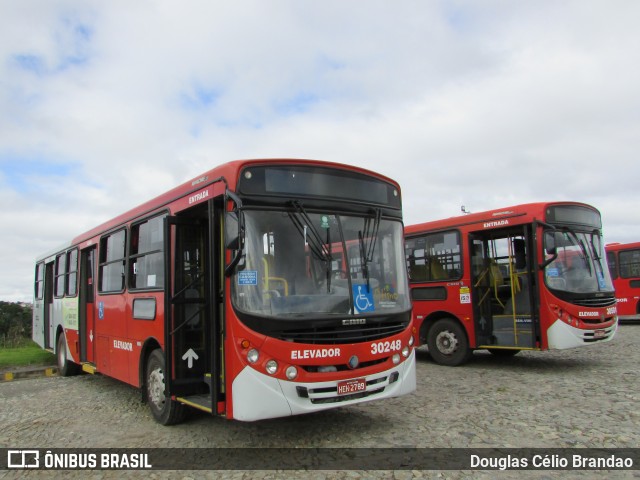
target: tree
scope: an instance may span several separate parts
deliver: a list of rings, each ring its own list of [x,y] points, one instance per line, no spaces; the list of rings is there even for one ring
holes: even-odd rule
[[[0,301],[0,337],[8,338],[21,337],[31,338],[32,330],[32,305]]]

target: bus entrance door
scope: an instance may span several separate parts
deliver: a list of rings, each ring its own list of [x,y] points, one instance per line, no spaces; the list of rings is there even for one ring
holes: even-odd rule
[[[167,392],[181,402],[211,413],[214,395],[210,380],[212,375],[213,365],[211,346],[207,340],[210,336],[212,314],[209,233],[208,217],[204,208],[204,215],[192,216],[166,217],[166,236],[167,240],[166,257],[167,273],[165,277],[168,284],[165,311],[165,364],[170,367],[171,374],[167,380]]]
[[[476,300],[474,304],[474,318],[477,348],[489,348],[492,352],[500,349],[513,350],[527,349],[535,347],[537,317],[535,308],[533,283],[534,279],[531,267],[531,262],[527,257],[527,232],[520,229],[514,230],[496,230],[474,234],[471,238],[473,295]]]
[[[80,352],[80,358],[81,362],[88,362],[91,364],[95,363],[94,355],[95,321],[94,295],[95,291],[94,278],[95,266],[96,246],[95,245],[81,251],[80,266],[80,287],[79,291],[80,299],[79,322]],[[91,366],[82,366],[87,371],[91,372]]]
[[[53,302],[54,294],[53,296],[54,286],[54,262],[46,263],[45,270],[44,304],[44,325],[43,323],[44,331],[44,349],[52,349],[56,340],[53,336],[53,324],[52,320],[53,314]]]

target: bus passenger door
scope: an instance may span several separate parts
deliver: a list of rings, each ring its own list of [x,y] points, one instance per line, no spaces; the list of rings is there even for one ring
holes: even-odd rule
[[[53,313],[53,302],[54,294],[53,296],[54,280],[54,262],[46,263],[45,270],[44,304],[44,320],[43,324],[44,332],[44,349],[52,349],[56,339],[53,336],[53,325],[52,321]]]
[[[532,348],[536,346],[536,326],[538,317],[535,305],[535,277],[532,270],[533,260],[529,254],[532,250],[529,246],[530,228],[527,226],[508,230],[494,230],[487,232],[478,232],[470,236],[474,314],[477,347]]]
[[[86,362],[95,363],[94,351],[95,323],[95,309],[94,302],[95,290],[94,277],[95,267],[96,245],[81,251],[80,276],[80,288],[79,293],[80,297],[79,324],[80,352],[80,362]]]
[[[166,382],[169,395],[175,395],[179,401],[212,413],[216,393],[215,383],[210,380],[216,377],[216,372],[220,367],[214,359],[211,342],[212,319],[215,315],[212,298],[212,271],[209,211],[205,204],[188,210],[184,215],[167,217],[165,234],[167,239],[166,258],[167,273],[165,277],[167,281],[165,315],[165,361],[171,374]]]

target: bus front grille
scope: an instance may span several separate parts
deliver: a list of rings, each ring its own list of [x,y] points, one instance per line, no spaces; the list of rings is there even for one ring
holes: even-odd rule
[[[616,330],[614,326],[612,326],[607,328],[584,332],[582,336],[585,343],[592,343],[609,340],[612,337]]]
[[[382,393],[392,383],[396,382],[399,377],[396,371],[389,376],[385,376],[367,380],[367,388],[365,391],[344,395],[338,395],[337,390],[337,385],[328,387],[316,388],[310,388],[302,386],[295,387],[300,398],[308,398],[312,404],[318,404],[339,403],[361,398],[365,398]]]
[[[612,306],[616,304],[616,300],[614,295],[608,295],[605,297],[574,300],[576,301],[572,302],[579,306],[588,307],[603,307]]]
[[[339,344],[354,343],[366,341],[373,341],[389,337],[402,332],[407,328],[408,323],[401,322],[397,323],[376,325],[359,327],[350,326],[346,327],[337,327],[333,326],[325,327],[311,327],[307,329],[295,329],[273,332],[273,336],[282,340],[295,343],[316,344]]]

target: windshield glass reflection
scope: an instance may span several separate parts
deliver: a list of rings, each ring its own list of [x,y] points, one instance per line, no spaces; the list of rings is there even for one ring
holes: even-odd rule
[[[549,262],[545,269],[545,280],[549,288],[574,293],[586,293],[604,291],[610,292],[614,290],[611,278],[605,262],[605,256],[601,239],[598,231],[590,232],[577,232],[565,227],[562,231],[547,231],[545,238],[545,262]]]
[[[308,213],[299,204],[293,211],[245,211],[245,247],[243,260],[232,278],[233,286],[232,297],[236,308],[254,314],[273,316],[309,316],[406,312],[410,307],[406,274],[404,269],[402,227],[400,222],[380,219],[379,215],[364,217],[339,215],[328,213]]]

